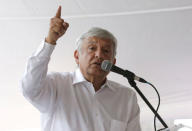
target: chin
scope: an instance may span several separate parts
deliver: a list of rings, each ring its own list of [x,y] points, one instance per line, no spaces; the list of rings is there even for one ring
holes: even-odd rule
[[[101,69],[93,69],[89,71],[88,70],[89,74],[96,76],[100,76],[100,77],[108,75],[107,74],[107,73]]]

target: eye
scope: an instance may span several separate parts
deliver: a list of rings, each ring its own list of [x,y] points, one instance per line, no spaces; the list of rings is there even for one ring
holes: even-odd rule
[[[87,48],[91,51],[94,51],[96,48],[93,46],[91,46]]]
[[[104,54],[105,53],[109,53],[111,51],[108,49],[103,49]]]

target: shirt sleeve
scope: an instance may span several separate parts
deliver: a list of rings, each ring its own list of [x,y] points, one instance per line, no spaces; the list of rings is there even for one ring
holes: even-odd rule
[[[21,80],[20,87],[25,98],[26,97],[29,101],[31,103],[42,112],[46,112],[52,108],[55,100],[56,95],[56,91],[54,81],[53,81],[51,76],[47,76],[48,65],[50,58],[51,55],[55,47],[55,46],[45,42],[42,42],[42,43],[39,47],[36,52],[33,53],[33,54],[28,60],[24,75]]]
[[[132,111],[131,115],[132,113],[130,121],[128,123],[126,131],[141,131],[140,120],[140,110],[137,100],[136,93],[134,93],[133,98]]]

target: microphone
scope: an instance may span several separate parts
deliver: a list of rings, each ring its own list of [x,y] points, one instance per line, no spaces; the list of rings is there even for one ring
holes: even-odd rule
[[[119,67],[118,67],[114,65],[108,60],[104,60],[101,65],[101,69],[107,72],[111,71],[122,75],[125,77],[126,77],[131,80],[136,80],[143,83],[149,83],[147,81],[142,78],[139,77],[134,74],[134,73],[127,70],[124,70]]]

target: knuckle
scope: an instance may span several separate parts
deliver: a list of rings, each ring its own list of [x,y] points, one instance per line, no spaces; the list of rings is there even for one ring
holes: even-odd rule
[[[60,18],[60,21],[63,22],[64,22],[64,19]]]
[[[61,19],[60,19],[57,21],[61,24],[65,21]]]

